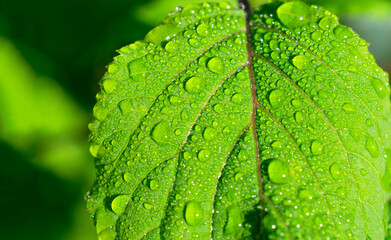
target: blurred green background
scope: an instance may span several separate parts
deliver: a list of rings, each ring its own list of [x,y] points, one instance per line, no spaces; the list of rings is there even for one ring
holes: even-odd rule
[[[84,196],[94,179],[93,160],[88,151],[88,133],[87,125],[91,120],[95,96],[99,89],[98,82],[105,71],[105,67],[116,54],[115,50],[142,38],[172,10],[189,2],[202,2],[198,0],[93,0],[63,0],[53,1],[1,0],[0,5],[0,206],[2,216],[0,222],[0,239],[24,239],[62,239],[83,240],[96,239],[95,230],[85,209]],[[371,43],[370,50],[384,69],[391,71],[391,2],[387,0],[310,0],[309,2],[324,6],[341,16],[341,22],[354,28],[365,39]]]

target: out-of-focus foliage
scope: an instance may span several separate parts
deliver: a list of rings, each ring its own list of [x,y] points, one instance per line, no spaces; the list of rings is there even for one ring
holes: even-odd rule
[[[94,96],[98,89],[98,82],[105,71],[105,66],[110,63],[116,54],[114,50],[140,39],[178,5],[183,6],[189,2],[198,3],[204,0],[115,0],[111,1],[97,0],[64,0],[52,1],[2,0],[0,4],[0,177],[1,203],[4,209],[0,230],[2,239],[73,239],[96,239],[96,234],[85,208],[83,196],[92,183],[93,175],[93,161],[88,152],[88,130],[86,125],[91,115],[90,110],[95,102]],[[370,51],[374,53],[381,66],[387,70],[391,70],[391,36],[390,1],[386,0],[311,0],[310,3],[322,5],[336,13],[346,15],[341,20],[344,24],[355,27],[362,37],[371,43]],[[235,4],[235,0],[227,0]]]

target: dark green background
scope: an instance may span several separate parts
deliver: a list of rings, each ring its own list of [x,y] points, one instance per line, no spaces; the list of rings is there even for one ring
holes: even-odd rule
[[[86,0],[82,1],[68,0],[49,1],[3,0],[0,3],[0,210],[0,239],[64,239],[81,240],[96,239],[95,230],[84,207],[84,196],[92,182],[94,177],[93,160],[88,151],[88,124],[91,120],[92,109],[95,102],[95,95],[99,89],[98,82],[105,71],[105,67],[116,54],[114,50],[143,38],[148,31],[162,20],[169,11],[174,9],[176,5],[183,5],[187,2],[201,2],[197,0],[151,0],[147,1],[125,0]],[[391,2],[386,0],[367,1],[361,0],[328,1],[327,0],[308,1],[322,5],[341,15],[341,22],[354,28],[365,39],[371,43],[370,50],[384,69],[391,71]]]

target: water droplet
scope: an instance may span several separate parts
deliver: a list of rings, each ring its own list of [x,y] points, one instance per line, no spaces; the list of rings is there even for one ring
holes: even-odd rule
[[[375,158],[379,156],[379,148],[375,139],[371,137],[367,136],[366,138],[366,142],[365,147],[367,151],[371,154],[371,156]]]
[[[116,237],[116,232],[113,230],[115,229],[107,228],[105,229],[98,234],[98,240],[114,240]]]
[[[310,62],[308,58],[309,57],[307,57],[303,55],[298,55],[293,58],[292,62],[294,66],[301,70],[305,70],[309,68],[310,66]]]
[[[144,203],[143,205],[145,209],[149,210],[153,208],[153,205],[152,205],[148,203]]]
[[[346,113],[351,114],[356,112],[357,110],[355,106],[349,103],[347,103],[343,105],[343,109]]]
[[[366,176],[368,173],[368,171],[366,169],[362,168],[360,169],[360,173],[362,176]]]
[[[116,85],[117,85],[117,81],[116,81],[112,79],[105,79],[102,84],[103,88],[106,93],[108,93],[112,92]]]
[[[92,144],[89,149],[92,156],[96,158],[98,155],[99,150],[101,146],[101,145],[96,144]]]
[[[103,121],[105,119],[108,112],[103,106],[95,105],[93,109],[93,113],[95,118],[100,121]]]
[[[241,104],[245,97],[241,94],[236,94],[232,96],[231,101],[237,104]]]
[[[129,99],[128,99],[121,101],[118,105],[118,106],[123,116],[128,116],[131,112],[133,109],[132,101]]]
[[[322,40],[322,33],[320,31],[316,31],[311,34],[311,38],[313,41],[317,41],[317,42]]]
[[[311,20],[311,11],[310,7],[306,4],[300,1],[292,1],[294,2],[290,2],[282,4],[277,10],[277,14],[282,23],[289,28],[295,28],[303,26],[308,24]]]
[[[198,159],[203,162],[207,161],[210,157],[211,153],[209,150],[201,150],[198,154]]]
[[[304,114],[301,112],[296,112],[295,114],[295,118],[296,122],[300,123],[301,122],[304,120]]]
[[[207,127],[203,132],[203,136],[206,141],[210,141],[211,140],[215,137],[216,133],[216,130],[215,129],[211,127]]]
[[[149,186],[151,190],[157,190],[159,186],[159,185],[158,181],[153,179],[153,181],[152,179],[149,183]]]
[[[241,210],[239,206],[237,205],[233,205],[228,208],[228,217],[225,227],[224,225],[224,230],[225,234],[230,235],[237,235],[242,229],[243,215]]]
[[[124,213],[125,209],[130,198],[130,196],[128,195],[119,195],[113,200],[111,204],[111,208],[115,214],[120,215]]]
[[[186,82],[185,86],[185,90],[190,93],[193,94],[201,92],[204,89],[205,85],[205,84],[204,80],[200,77],[192,77]]]
[[[171,24],[163,24],[165,25],[160,25],[151,30],[146,36],[145,39],[145,41],[154,43],[158,45],[159,44],[163,41],[168,40],[172,37],[177,33],[178,33],[182,30],[181,28]]]
[[[239,181],[243,180],[243,175],[244,177],[243,173],[239,172],[237,173],[236,173],[234,177],[235,181]]]
[[[314,197],[314,192],[310,190],[306,189],[302,189],[304,190],[300,190],[298,197],[299,199],[304,200],[312,200]]]
[[[277,89],[272,91],[271,92],[269,95],[269,101],[272,106],[273,107],[277,107],[281,105],[282,105],[283,101],[285,98],[284,94],[282,90]]]
[[[326,31],[329,30],[333,30],[338,24],[337,20],[335,18],[331,17],[325,17],[321,19],[319,23],[319,27],[324,30]]]
[[[353,36],[353,34],[347,27],[343,26],[338,26],[340,27],[337,27],[334,31],[335,36],[339,39],[342,40]]]
[[[374,78],[370,80],[372,81],[371,82],[372,86],[376,92],[378,96],[382,99],[386,97],[387,95],[387,90],[383,82],[379,79]]]
[[[128,66],[130,74],[132,78],[135,82],[140,82],[144,81],[145,77],[145,73],[147,70],[146,64],[142,58],[138,58],[130,62]]]
[[[211,59],[210,59],[207,64],[207,68],[211,71],[215,73],[222,74],[224,71],[224,65],[223,60],[219,57],[215,57]]]
[[[195,201],[191,201],[187,203],[185,207],[185,214],[184,212],[185,219],[187,224],[191,226],[197,225],[201,223],[203,219],[203,209],[200,202]]]
[[[271,147],[275,150],[280,150],[285,148],[285,144],[281,141],[277,140],[278,141],[274,141],[271,145]]]
[[[215,112],[221,114],[224,110],[224,108],[222,104],[215,104],[213,108]]]
[[[205,24],[200,24],[197,28],[196,30],[198,35],[202,37],[204,37],[208,36],[209,32],[209,26]]]
[[[181,97],[175,96],[174,95],[169,97],[169,101],[173,106],[177,106],[181,104],[183,101],[183,99]]]
[[[178,46],[176,42],[172,41],[168,42],[165,46],[165,50],[168,52],[172,53],[176,51]]]
[[[342,178],[342,171],[341,167],[339,163],[336,162],[334,163],[330,166],[330,173],[333,178],[337,180]]]
[[[286,162],[279,160],[275,160],[271,161],[268,167],[268,175],[271,181],[275,183],[288,183],[290,179],[289,176],[289,168]]]
[[[152,138],[157,144],[162,146],[167,144],[169,141],[168,137],[169,127],[169,123],[166,121],[161,121],[160,123],[156,124],[151,133],[151,136]]]
[[[346,198],[347,191],[346,190],[344,187],[340,187],[336,190],[335,194],[340,197],[342,198]]]
[[[189,39],[189,42],[190,46],[195,47],[193,48],[198,48],[200,46],[200,42],[197,40],[193,39]]]
[[[174,134],[178,136],[182,134],[182,130],[178,128],[178,129],[175,130]]]
[[[322,143],[319,141],[316,140],[312,142],[311,147],[311,151],[313,155],[318,155],[322,154],[323,148],[323,143]]]
[[[124,172],[123,178],[125,182],[131,182],[132,176],[132,174],[128,172],[126,172],[125,174]]]

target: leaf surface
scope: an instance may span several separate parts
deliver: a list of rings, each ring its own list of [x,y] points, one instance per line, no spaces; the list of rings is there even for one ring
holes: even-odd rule
[[[267,4],[253,12],[241,10],[224,3],[192,5],[176,11],[147,35],[146,39],[122,48],[102,80],[102,90],[97,96],[98,101],[94,109],[95,120],[91,125],[91,154],[96,157],[97,180],[86,199],[101,239],[351,239],[384,239],[386,222],[384,218],[385,192],[382,182],[386,167],[385,154],[390,145],[390,101],[388,75],[380,69],[367,49],[368,44],[350,29],[339,24],[337,17],[322,8],[295,1],[282,4]]]

